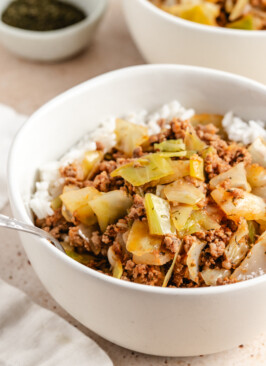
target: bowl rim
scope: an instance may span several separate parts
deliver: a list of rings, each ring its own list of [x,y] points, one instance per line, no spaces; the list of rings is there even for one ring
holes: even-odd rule
[[[136,0],[149,11],[153,12],[155,16],[156,15],[173,24],[177,24],[186,28],[194,29],[196,31],[201,31],[206,33],[223,34],[226,36],[247,37],[251,38],[258,37],[266,37],[266,30],[254,30],[250,31],[246,30],[236,29],[225,28],[217,26],[210,26],[183,19],[168,13],[160,9],[153,4],[147,0]],[[124,0],[124,2],[131,1],[129,0]]]
[[[180,65],[172,64],[152,64],[150,65],[144,65],[132,66],[108,72],[90,79],[75,86],[60,94],[43,105],[32,114],[22,126],[17,133],[14,139],[9,153],[7,174],[8,194],[12,209],[20,219],[24,220],[27,224],[33,224],[32,220],[26,209],[26,204],[15,183],[16,181],[13,177],[16,171],[17,150],[17,145],[20,145],[23,140],[23,136],[31,127],[36,125],[35,119],[40,115],[45,114],[47,109],[53,108],[62,100],[70,98],[77,93],[78,94],[85,88],[104,84],[105,82],[113,79],[118,76],[125,76],[134,72],[144,72],[148,69],[154,72],[172,69],[174,71],[179,71],[193,73],[200,73],[208,77],[217,77],[238,82],[245,87],[250,86],[266,94],[266,86],[258,82],[245,77],[222,71],[195,66]],[[196,296],[220,294],[229,293],[262,284],[266,282],[266,274],[251,279],[236,283],[220,286],[215,286],[195,288],[165,288],[135,283],[126,281],[108,276],[83,265],[64,254],[51,244],[48,240],[39,238],[40,241],[45,248],[60,261],[64,261],[75,270],[86,275],[90,275],[96,280],[101,281],[132,291],[137,291],[155,294],[175,296],[181,295]]]
[[[10,34],[21,38],[36,39],[49,39],[54,38],[57,36],[66,35],[66,36],[75,32],[78,32],[82,30],[99,19],[105,11],[108,4],[108,0],[98,0],[94,9],[90,14],[86,14],[85,18],[77,23],[74,24],[67,27],[54,30],[44,31],[37,31],[24,29],[11,26],[7,24],[2,21],[2,14],[5,9],[4,6],[0,12],[0,31],[5,32]],[[12,0],[9,0],[8,3],[12,2]]]

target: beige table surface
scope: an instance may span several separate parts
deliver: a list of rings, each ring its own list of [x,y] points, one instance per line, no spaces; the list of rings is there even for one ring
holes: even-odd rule
[[[45,64],[31,63],[18,59],[10,54],[0,45],[0,103],[8,104],[20,112],[29,115],[44,103],[56,95],[77,84],[99,74],[118,68],[144,63],[144,61],[134,45],[127,30],[121,8],[120,0],[110,0],[110,5],[108,11],[91,47],[85,52],[76,58],[60,64]],[[266,365],[266,333],[259,336],[251,343],[223,353],[207,356],[188,358],[165,358],[142,355],[116,346],[98,336],[85,328],[64,311],[50,296],[43,287],[33,271],[29,263],[16,233],[0,230],[0,277],[27,293],[36,303],[57,313],[83,332],[95,340],[109,355],[113,361],[115,366],[132,366],[136,365],[151,366],[167,365],[194,366],[259,366]],[[11,214],[8,204],[2,213]]]

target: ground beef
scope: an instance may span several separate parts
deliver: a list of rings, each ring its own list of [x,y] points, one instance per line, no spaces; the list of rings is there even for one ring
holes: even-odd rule
[[[221,173],[225,172],[231,168],[231,166],[226,162],[220,158],[216,152],[214,152],[209,154],[208,154],[205,159],[205,171],[207,180],[210,180],[217,175],[221,174]]]
[[[60,175],[64,178],[73,178],[78,181],[82,181],[84,178],[84,173],[82,168],[80,164],[73,163],[61,168],[60,169]]]
[[[79,234],[79,227],[77,226],[70,228],[68,234],[69,242],[71,246],[79,248],[82,248],[88,251],[92,250],[91,249],[91,247],[88,241],[84,240]]]
[[[157,266],[151,266],[143,264],[135,264],[132,260],[128,260],[125,266],[125,270],[122,279],[127,279],[133,282],[137,283],[150,285],[155,286],[161,286],[163,282],[164,278],[164,276],[162,272],[161,273],[161,268]]]
[[[133,204],[130,209],[127,217],[131,220],[141,220],[146,217],[146,213],[144,205],[144,200],[140,195],[136,194],[135,195]]]
[[[69,227],[73,225],[72,224],[67,222],[63,216],[62,217],[61,209],[57,209],[59,210],[55,210],[54,214],[45,218],[40,220],[41,219],[36,218],[35,222],[36,226],[37,226],[48,232],[57,239],[60,240],[64,240],[65,237],[68,233]]]
[[[182,241],[174,235],[170,234],[168,234],[164,237],[163,244],[166,249],[173,253],[175,253],[179,251],[181,247],[182,243]]]
[[[174,118],[171,122],[170,127],[171,125],[171,131],[173,132],[175,140],[176,139],[184,139],[186,133],[189,126],[189,122],[186,120],[187,121],[182,121],[178,119]]]

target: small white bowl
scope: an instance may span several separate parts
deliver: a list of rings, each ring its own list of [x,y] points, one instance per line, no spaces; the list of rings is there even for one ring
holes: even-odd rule
[[[255,79],[266,84],[265,59],[266,61],[266,31],[250,31],[229,29],[218,27],[203,25],[190,21],[184,20],[159,9],[147,0],[123,0],[124,10],[127,22],[133,38],[144,58],[150,63],[174,63],[207,67],[213,68],[234,73]]]
[[[78,53],[88,46],[91,41],[95,31],[105,11],[107,4],[107,0],[86,0],[64,1],[76,5],[88,15],[84,20],[71,26],[57,30],[51,31],[35,31],[25,30],[7,25],[1,20],[1,16],[4,10],[12,0],[2,0],[0,4],[0,40],[11,52],[21,57],[36,61],[42,61],[46,62],[59,61],[70,57]]]
[[[23,245],[35,271],[46,288],[59,304],[83,324],[103,337],[121,346],[144,353],[163,356],[188,356],[218,352],[245,343],[264,330],[266,325],[266,275],[237,284],[205,288],[166,288],[147,286],[116,279],[100,273],[78,263],[59,251],[46,240],[25,234],[21,234]],[[87,132],[95,130],[99,125],[100,121],[109,116],[120,116],[132,111],[140,111],[144,109],[152,111],[164,104],[176,99],[187,108],[192,107],[199,113],[214,113],[223,114],[231,110],[244,119],[266,119],[266,87],[251,80],[218,71],[186,66],[168,65],[147,65],[115,71],[90,80],[68,91],[54,99],[39,110],[26,122],[18,134],[13,145],[8,165],[9,171],[8,175],[9,195],[14,216],[28,223],[32,223],[32,216],[26,202],[33,190],[39,167],[60,157]]]

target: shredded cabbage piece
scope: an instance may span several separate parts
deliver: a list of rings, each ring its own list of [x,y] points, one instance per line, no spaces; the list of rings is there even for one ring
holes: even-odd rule
[[[71,190],[66,190],[60,197],[63,204],[62,209],[62,214],[66,219],[68,221],[72,221],[73,218],[77,218],[78,220],[86,225],[92,225],[97,222],[97,218],[94,212],[88,202],[97,197],[101,195],[101,194],[98,190],[92,187],[86,187],[86,188]]]
[[[237,230],[233,235],[230,240],[229,243],[225,249],[225,255],[229,262],[232,264],[233,268],[237,267],[246,255],[249,249],[249,246],[247,242],[246,238],[249,233],[248,225],[246,220],[242,219],[239,225]]]
[[[251,188],[247,181],[247,178],[245,166],[243,162],[241,162],[225,172],[220,174],[216,176],[210,180],[210,185],[211,189],[215,188],[226,180],[229,180],[231,189],[232,188],[241,188],[249,192],[251,191]]]
[[[266,273],[266,232],[264,232],[259,238],[246,257],[242,262],[235,270],[230,278],[240,281],[251,279],[258,276],[262,275]]]
[[[121,261],[114,251],[112,246],[111,245],[108,249],[107,254],[108,260],[110,264],[112,269],[113,277],[120,279],[123,273],[123,267]]]
[[[265,186],[266,189],[266,169],[261,166],[260,166],[257,164],[253,164],[246,167],[247,179],[249,183],[253,188],[256,187],[260,187]]]
[[[189,160],[170,160],[169,162],[173,170],[173,173],[167,176],[160,179],[158,180],[160,181],[154,183],[162,184],[166,184],[171,183],[177,180],[177,179],[185,177],[190,175],[190,164]]]
[[[178,179],[177,181],[168,185],[164,188],[164,193],[169,201],[172,202],[177,202],[191,205],[195,205],[196,204],[204,198],[205,196],[202,191],[198,188],[197,188],[192,184],[182,179]]]
[[[234,189],[226,190],[220,187],[219,187],[212,191],[211,195],[215,201],[222,209],[227,215],[231,219],[236,220],[242,217],[248,220],[266,220],[266,205],[263,199],[253,194],[247,192],[243,190],[235,188]]]
[[[141,256],[147,253],[153,252],[159,249],[161,245],[162,238],[150,235],[148,223],[145,221],[135,220],[131,228],[127,239],[126,246],[127,250],[131,253],[137,256]]]
[[[108,225],[116,222],[116,220],[126,215],[127,211],[133,203],[132,198],[124,192],[120,190],[115,190],[103,194],[90,201],[89,205],[95,214],[96,214],[101,231],[104,232]]]
[[[216,286],[217,284],[217,280],[219,279],[223,279],[226,277],[230,278],[231,272],[230,270],[222,269],[217,269],[205,268],[201,273],[201,275],[204,281],[207,286]]]
[[[168,284],[172,275],[176,261],[178,253],[177,251],[174,256],[174,258],[172,263],[166,274],[165,278],[164,279],[162,287],[167,287]]]
[[[102,160],[104,155],[102,151],[87,151],[81,165],[82,165],[83,173],[84,175],[84,179],[90,179],[94,174],[98,168],[99,164]]]
[[[198,279],[199,271],[199,261],[201,253],[204,248],[207,244],[206,242],[200,240],[195,238],[195,239],[189,250],[187,254],[187,264],[189,272],[190,278],[193,281],[197,283],[199,282],[199,277]]]
[[[175,152],[182,151],[186,149],[185,145],[182,139],[177,139],[175,140],[167,140],[160,143],[155,143],[154,146],[155,149],[160,151],[163,152]]]
[[[197,152],[201,151],[206,148],[206,144],[198,137],[194,129],[191,131],[187,130],[185,136],[184,140],[187,150],[189,150]]]
[[[117,139],[116,145],[117,149],[123,151],[127,156],[132,156],[133,150],[147,140],[148,140],[148,131],[147,127],[129,122],[122,119],[116,119],[116,127],[115,132]]]
[[[62,201],[60,197],[58,197],[60,196],[56,197],[52,200],[51,204],[51,208],[54,210],[56,210],[60,208],[61,206],[62,208]]]
[[[190,176],[198,179],[203,181],[205,180],[204,171],[204,163],[203,159],[196,154],[193,154],[190,158]]]
[[[181,205],[174,207],[172,210],[171,216],[175,227],[178,232],[184,230],[186,224],[193,210],[193,206],[190,206]]]
[[[111,177],[115,177],[120,176],[130,183],[134,186],[140,186],[150,182],[170,175],[174,173],[173,169],[168,159],[162,157],[157,154],[150,154],[143,158],[137,159],[133,162],[124,165],[120,167],[111,173]]]
[[[172,233],[172,229],[170,213],[170,207],[169,203],[165,200],[151,193],[147,193],[145,196],[145,208],[148,221],[149,229],[150,234],[155,235],[164,235]]]

